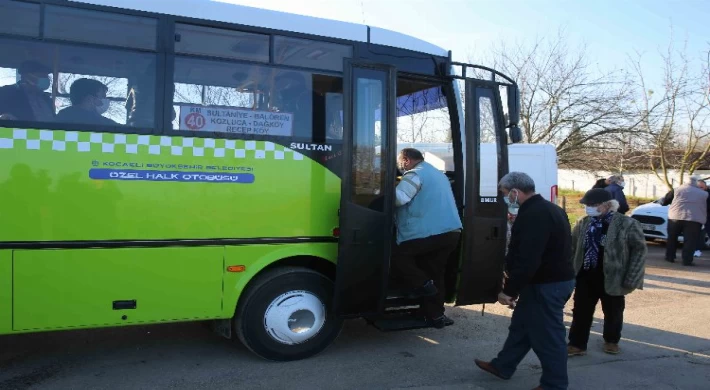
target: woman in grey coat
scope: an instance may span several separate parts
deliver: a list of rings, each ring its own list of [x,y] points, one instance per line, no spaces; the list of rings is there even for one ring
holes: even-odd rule
[[[612,354],[620,353],[618,344],[620,340],[625,306],[625,296],[636,289],[642,289],[647,248],[642,228],[636,220],[617,212],[619,205],[609,192],[602,189],[592,189],[586,193],[580,202],[586,206],[587,215],[576,224],[572,234],[573,263],[577,274],[574,298],[573,319],[569,335],[568,356],[578,356],[586,354],[587,346],[596,305],[601,300],[604,317],[604,352]]]

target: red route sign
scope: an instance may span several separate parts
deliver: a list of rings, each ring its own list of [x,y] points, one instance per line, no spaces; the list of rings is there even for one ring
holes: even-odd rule
[[[206,122],[205,118],[202,114],[198,113],[189,113],[185,118],[185,125],[191,130],[200,130],[205,126]]]

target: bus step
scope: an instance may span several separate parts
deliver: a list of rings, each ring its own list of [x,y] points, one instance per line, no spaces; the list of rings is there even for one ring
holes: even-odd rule
[[[389,288],[387,291],[387,298],[388,300],[393,299],[406,299],[406,292],[407,290],[399,288]]]
[[[430,327],[423,318],[412,317],[409,313],[403,316],[387,318],[381,318],[370,321],[373,326],[381,331],[389,332],[390,331],[395,331],[410,330],[428,328]]]
[[[422,304],[418,298],[413,300],[404,298],[393,298],[387,297],[385,304],[386,308],[409,307],[413,307],[414,306],[418,307]]]
[[[406,297],[406,290],[399,289],[395,288],[391,288],[387,290],[387,295],[385,304],[387,308],[409,306],[420,306],[420,299],[410,299]]]
[[[414,316],[413,310],[403,310],[396,313],[388,314],[382,317],[368,319],[369,323],[376,328],[384,332],[392,332],[400,330],[406,330],[430,328],[430,327],[423,318],[417,317]]]

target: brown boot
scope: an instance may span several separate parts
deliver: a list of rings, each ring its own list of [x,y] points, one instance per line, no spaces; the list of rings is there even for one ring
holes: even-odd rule
[[[474,361],[477,366],[481,369],[501,379],[507,380],[511,378],[505,377],[501,375],[497,369],[490,364],[490,362],[480,361],[482,360],[475,359]]]
[[[605,343],[603,349],[604,352],[608,354],[618,354],[620,353],[620,349],[617,343]]]
[[[567,346],[567,351],[568,357],[581,356],[587,355],[586,354],[586,350],[581,349],[577,347],[571,346]]]

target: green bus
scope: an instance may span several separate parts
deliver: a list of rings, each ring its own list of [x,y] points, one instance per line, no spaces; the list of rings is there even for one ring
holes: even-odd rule
[[[394,189],[398,173],[395,162],[398,150],[413,145],[450,177],[464,227],[460,248],[447,264],[447,301],[460,305],[495,302],[502,279],[506,232],[505,205],[494,187],[480,183],[507,173],[507,144],[520,141],[518,88],[511,78],[486,67],[454,62],[450,52],[416,38],[375,27],[307,17],[207,0],[86,0],[2,0],[0,10],[0,335],[62,330],[208,320],[221,336],[240,341],[260,357],[271,360],[304,359],[325,349],[337,337],[346,318],[363,318],[381,330],[415,329],[428,326],[413,315],[419,302],[405,300],[390,281],[389,263],[394,227]],[[480,167],[480,142],[496,142],[497,156],[494,166]]]

